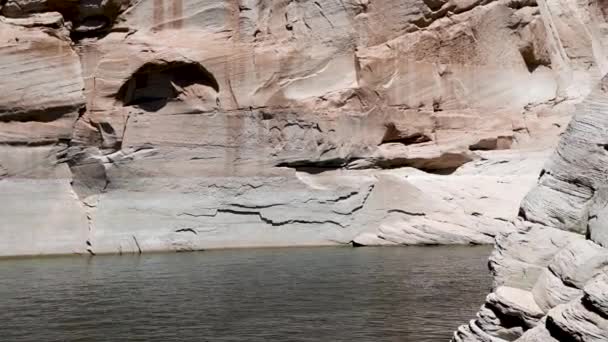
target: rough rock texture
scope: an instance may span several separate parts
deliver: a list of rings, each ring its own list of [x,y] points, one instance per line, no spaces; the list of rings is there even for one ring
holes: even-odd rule
[[[495,280],[495,290],[487,298],[477,317],[454,333],[453,341],[520,341],[533,342],[608,341],[608,259],[606,214],[606,177],[608,170],[608,76],[605,76],[576,110],[573,119],[562,136],[555,152],[544,165],[536,187],[523,199],[519,213],[518,231],[506,233],[497,239],[497,245],[489,264]],[[579,13],[585,13],[590,33],[594,35],[593,48],[600,56],[603,52],[602,38],[606,38],[605,21],[596,26],[592,25],[597,2],[583,7]],[[560,10],[559,21],[573,16],[567,9],[572,9],[574,4],[547,2],[543,5],[554,13]],[[603,59],[597,58],[599,65]]]
[[[100,1],[0,0],[0,256],[33,254],[142,252],[158,250],[191,250],[220,247],[339,244],[396,244],[491,243],[496,235],[517,236],[513,222],[521,200],[536,180],[547,155],[570,118],[573,106],[583,98],[608,68],[599,2],[531,0],[332,0],[322,1],[184,0]],[[545,187],[527,196],[522,209],[528,219],[554,227],[583,227],[582,206],[591,196],[589,179],[577,185],[558,173],[558,163],[540,178]],[[525,247],[503,242],[504,252],[495,254],[497,278],[531,285],[534,279],[519,275],[522,269],[538,274],[561,244],[528,246],[535,251],[529,258],[508,253]],[[518,318],[531,326],[537,319],[535,311]],[[599,228],[591,230],[600,245],[608,239]],[[546,300],[549,304],[561,298],[557,293]],[[581,160],[582,169],[593,160]],[[551,205],[555,212],[540,209]]]

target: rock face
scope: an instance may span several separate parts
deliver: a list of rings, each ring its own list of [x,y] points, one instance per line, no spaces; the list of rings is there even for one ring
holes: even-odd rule
[[[100,2],[49,0],[0,0],[0,256],[67,253],[119,253],[164,250],[193,250],[218,247],[354,244],[363,245],[490,243],[499,234],[503,251],[494,256],[497,277],[510,287],[492,300],[506,311],[519,281],[530,285],[562,243],[530,245],[531,254],[523,258],[510,252],[526,248],[526,243],[510,245],[509,238],[521,235],[513,223],[522,197],[533,185],[549,152],[568,121],[574,105],[587,95],[607,68],[602,2],[555,0],[475,0],[471,1],[373,0],[286,1],[220,0],[109,0]],[[525,218],[548,227],[585,229],[584,205],[593,195],[591,177],[598,177],[602,168],[583,156],[575,170],[589,175],[579,183],[569,181],[564,159],[544,170],[539,189],[527,196],[522,207]],[[527,329],[540,319],[538,312],[558,299],[547,293],[547,302],[537,307],[523,303],[526,313],[518,316]],[[588,145],[569,133],[575,143],[563,142],[560,148],[574,153]],[[601,227],[603,197],[597,195],[594,220]],[[589,231],[600,245],[608,239],[599,227]]]
[[[608,77],[604,77],[576,110],[573,119],[559,141],[556,151],[543,166],[537,185],[523,200],[519,211],[518,230],[501,235],[497,240],[497,246],[490,260],[490,268],[495,278],[495,290],[487,298],[477,317],[454,333],[453,341],[549,341],[608,341],[608,254],[606,216],[606,175],[608,171],[608,153],[606,148],[608,139]],[[547,3],[546,7],[557,13],[558,9],[565,10],[565,3]],[[598,30],[593,41],[599,43],[606,31]],[[587,18],[593,18],[593,13],[587,12]]]

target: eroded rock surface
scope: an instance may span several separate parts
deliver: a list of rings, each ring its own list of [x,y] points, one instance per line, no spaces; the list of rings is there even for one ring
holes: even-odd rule
[[[608,250],[605,238],[608,227],[602,223],[606,214],[605,189],[608,156],[603,142],[608,140],[608,77],[604,77],[583,103],[578,106],[576,113],[561,139],[555,152],[545,165],[537,185],[523,200],[519,214],[518,231],[508,233],[497,239],[497,247],[489,262],[495,281],[495,290],[487,298],[477,317],[454,333],[453,341],[524,341],[529,342],[562,341],[608,341],[608,314],[606,301],[608,293]]]
[[[557,227],[583,224],[582,208],[592,195],[588,179],[577,185],[555,171],[541,172],[545,160],[569,120],[575,104],[585,97],[607,68],[601,7],[597,2],[494,0],[469,1],[375,0],[289,1],[212,0],[128,1],[7,0],[0,2],[0,202],[0,255],[143,252],[157,250],[193,250],[218,247],[339,244],[371,245],[492,243],[496,236],[518,236],[514,222],[521,200],[540,174],[545,187],[527,196],[522,210],[531,221]],[[495,256],[495,271],[511,287],[524,282],[532,292],[533,277],[518,275],[525,268],[538,275],[561,242],[555,242],[522,261],[506,248]],[[606,242],[599,228],[590,231],[600,245]],[[547,205],[556,202],[555,213],[534,208]],[[583,158],[578,167],[595,167]],[[560,300],[560,296],[547,298],[547,304]],[[578,144],[561,143],[573,150]]]

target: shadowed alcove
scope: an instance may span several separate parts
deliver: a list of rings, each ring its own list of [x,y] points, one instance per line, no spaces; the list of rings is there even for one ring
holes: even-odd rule
[[[138,106],[147,111],[156,111],[162,108],[170,101],[177,98],[182,91],[186,88],[195,85],[201,85],[209,88],[218,94],[219,90],[219,86],[217,81],[214,76],[201,65],[195,62],[175,61],[155,61],[146,63],[136,70],[121,87],[117,94],[117,99],[122,102],[124,106]]]

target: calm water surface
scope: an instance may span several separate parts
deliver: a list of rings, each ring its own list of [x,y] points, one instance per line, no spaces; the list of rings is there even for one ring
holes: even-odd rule
[[[409,247],[405,248],[306,248],[215,251],[183,254],[164,254],[133,256],[99,256],[91,258],[72,257],[8,260],[0,260],[0,338],[1,342],[18,341],[276,341],[409,341],[414,342],[447,341],[456,327],[472,318],[490,289],[490,279],[486,267],[490,247]]]

